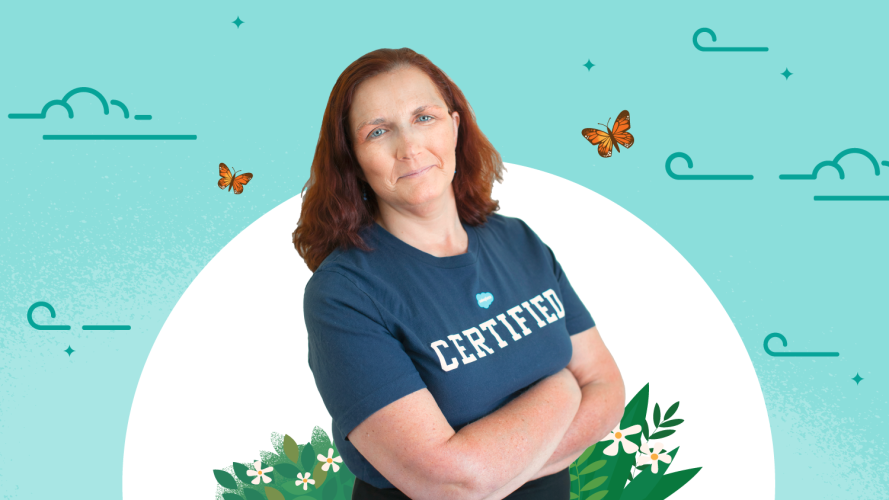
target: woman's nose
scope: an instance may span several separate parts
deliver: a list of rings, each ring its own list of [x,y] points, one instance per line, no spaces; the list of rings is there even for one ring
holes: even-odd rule
[[[406,132],[401,134],[398,143],[398,148],[397,155],[399,159],[408,160],[416,155],[419,149],[419,136],[413,132]]]

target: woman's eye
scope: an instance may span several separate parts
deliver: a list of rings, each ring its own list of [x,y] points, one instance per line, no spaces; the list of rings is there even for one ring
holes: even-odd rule
[[[419,118],[427,117],[434,118],[430,115],[424,115]]]
[[[375,129],[370,135],[370,137],[378,137],[382,134],[376,134],[376,132],[380,132],[384,129]]]

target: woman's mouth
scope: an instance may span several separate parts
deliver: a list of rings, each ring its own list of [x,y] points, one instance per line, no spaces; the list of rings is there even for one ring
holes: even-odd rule
[[[402,178],[412,178],[420,176],[434,166],[434,165],[427,167],[411,174],[403,176]]]

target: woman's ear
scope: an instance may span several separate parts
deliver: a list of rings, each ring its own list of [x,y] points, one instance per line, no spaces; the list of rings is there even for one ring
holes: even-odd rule
[[[455,144],[456,144],[458,136],[459,127],[459,123],[460,119],[459,112],[455,111],[452,114],[452,118],[454,122],[454,130]]]

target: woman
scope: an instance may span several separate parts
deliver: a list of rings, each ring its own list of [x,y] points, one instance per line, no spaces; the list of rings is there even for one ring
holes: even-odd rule
[[[332,434],[341,456],[356,478],[352,498],[473,499],[569,498],[568,466],[589,446],[600,440],[621,420],[625,391],[620,373],[599,336],[591,316],[577,296],[549,247],[521,220],[494,213],[500,205],[490,198],[494,180],[502,181],[500,156],[480,131],[464,94],[437,66],[408,48],[376,50],[354,61],[337,79],[326,109],[297,228],[293,235],[294,245],[314,274],[305,288],[304,310],[309,339],[309,364],[323,400],[333,419]]]

